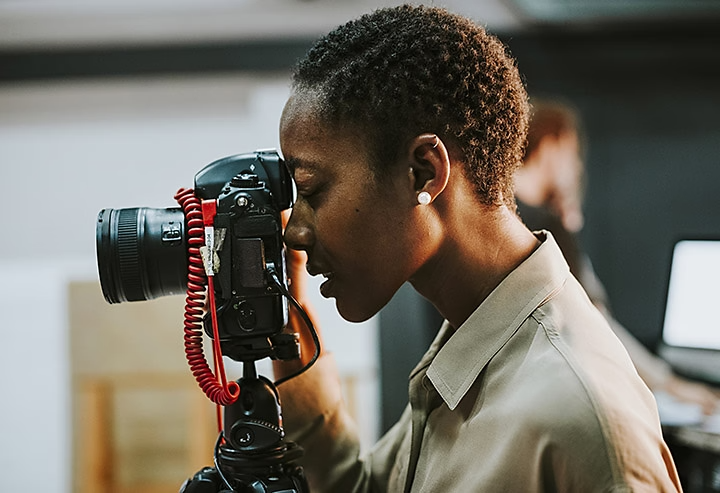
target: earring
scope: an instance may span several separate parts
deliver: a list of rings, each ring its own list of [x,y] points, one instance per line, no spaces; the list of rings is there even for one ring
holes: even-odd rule
[[[428,192],[424,191],[418,194],[417,199],[419,204],[422,205],[428,205],[432,201],[432,197],[431,196]]]

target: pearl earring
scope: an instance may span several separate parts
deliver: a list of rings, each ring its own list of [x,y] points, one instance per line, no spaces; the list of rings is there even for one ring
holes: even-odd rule
[[[417,199],[419,204],[422,205],[427,205],[432,201],[432,197],[431,196],[427,191],[423,191],[418,194]]]

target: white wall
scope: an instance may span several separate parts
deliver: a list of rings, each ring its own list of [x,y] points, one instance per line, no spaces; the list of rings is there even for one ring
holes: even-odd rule
[[[172,197],[178,187],[192,187],[194,174],[207,163],[227,155],[278,146],[277,128],[280,113],[288,92],[288,78],[285,73],[272,77],[233,76],[185,78],[106,80],[0,86],[0,175],[5,213],[0,215],[0,294],[5,303],[4,354],[0,368],[3,403],[0,413],[0,468],[4,490],[16,492],[36,491],[39,484],[29,484],[27,478],[37,478],[41,469],[43,491],[65,492],[70,490],[70,439],[68,335],[65,285],[71,279],[95,279],[95,224],[97,212],[103,208],[176,206]],[[315,299],[327,347],[335,351],[342,372],[360,375],[359,390],[366,444],[377,434],[376,321],[349,325],[337,316],[332,300]]]

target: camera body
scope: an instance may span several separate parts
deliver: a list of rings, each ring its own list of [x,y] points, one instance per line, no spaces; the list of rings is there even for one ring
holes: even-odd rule
[[[252,361],[268,357],[277,357],[275,346],[280,347],[280,359],[288,359],[293,356],[281,348],[294,347],[294,342],[281,332],[288,319],[287,299],[268,275],[273,274],[286,285],[287,281],[283,244],[281,212],[291,206],[293,201],[292,178],[277,151],[268,150],[225,157],[207,165],[196,174],[194,181],[194,196],[201,201],[214,201],[216,212],[213,223],[215,234],[215,292],[220,340],[224,355],[239,361]],[[108,302],[138,301],[185,292],[188,284],[188,246],[201,223],[186,216],[182,208],[153,209],[149,208],[129,209],[105,209],[99,213],[96,234],[98,264],[103,294]],[[212,336],[209,312],[205,318],[205,331]]]
[[[280,332],[287,323],[288,302],[267,274],[272,271],[285,283],[286,269],[282,235],[281,211],[290,207],[293,201],[291,176],[276,151],[257,151],[251,154],[232,156],[214,162],[202,169],[195,177],[195,195],[199,198],[217,201],[214,225],[219,246],[217,253],[220,267],[215,276],[215,288],[218,308],[219,332],[223,353],[235,360],[260,359],[267,356],[275,357],[272,347],[292,346],[295,340],[285,340]],[[205,322],[206,333],[212,334],[208,313]]]

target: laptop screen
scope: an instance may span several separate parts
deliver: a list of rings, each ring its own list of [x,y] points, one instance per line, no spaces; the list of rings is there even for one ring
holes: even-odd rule
[[[671,366],[675,371],[684,376],[720,385],[720,239],[716,240],[681,240],[676,243],[673,250],[662,332],[662,341],[659,347],[659,353]]]
[[[674,246],[668,287],[662,335],[664,344],[679,347],[720,350],[720,240],[680,240]]]

